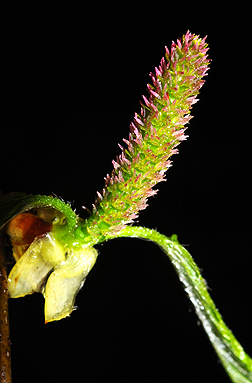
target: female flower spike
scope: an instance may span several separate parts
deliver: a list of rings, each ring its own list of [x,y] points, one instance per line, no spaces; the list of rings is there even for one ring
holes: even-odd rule
[[[143,102],[140,115],[136,114],[130,128],[129,140],[123,140],[127,145],[127,149],[120,147],[122,152],[113,163],[114,169],[111,175],[105,178],[105,187],[96,200],[92,214],[82,228],[83,234],[88,233],[93,236],[98,236],[102,239],[107,236],[112,236],[117,233],[128,224],[138,217],[138,212],[146,208],[148,197],[152,196],[158,192],[152,188],[159,182],[163,181],[166,170],[171,166],[170,156],[178,152],[176,148],[180,142],[186,139],[184,132],[186,123],[193,117],[189,116],[192,105],[197,101],[196,97],[204,82],[202,79],[207,73],[209,61],[206,54],[208,49],[204,39],[188,32],[175,45],[173,41],[170,52],[166,47],[166,53],[158,68],[155,68],[155,74],[151,73],[152,85],[148,85],[149,99],[143,96]]]
[[[69,206],[58,199],[48,196],[36,196],[14,193],[0,200],[0,228],[7,224],[7,231],[13,244],[13,253],[16,263],[9,275],[9,297],[19,297],[36,292],[42,292],[45,298],[45,322],[62,319],[72,312],[75,298],[87,275],[96,261],[97,253],[93,246],[119,235],[122,230],[138,216],[139,211],[146,208],[148,198],[158,192],[152,188],[159,182],[164,180],[165,172],[171,165],[170,157],[176,153],[178,144],[185,139],[185,124],[191,119],[190,112],[192,105],[197,101],[196,97],[204,82],[202,79],[207,73],[209,61],[206,54],[208,49],[205,39],[187,32],[175,45],[173,41],[170,52],[166,47],[166,53],[159,66],[151,76],[153,85],[148,85],[149,99],[144,98],[140,115],[136,114],[130,128],[129,140],[123,140],[127,145],[126,149],[121,147],[122,153],[113,161],[114,169],[105,179],[105,187],[96,200],[90,217],[84,221],[78,217]]]

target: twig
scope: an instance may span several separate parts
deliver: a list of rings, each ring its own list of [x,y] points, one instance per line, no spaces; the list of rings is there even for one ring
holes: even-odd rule
[[[5,263],[5,243],[3,234],[0,230],[0,383],[12,383],[11,372],[11,365],[10,342],[9,326],[8,303],[8,296],[7,275]]]

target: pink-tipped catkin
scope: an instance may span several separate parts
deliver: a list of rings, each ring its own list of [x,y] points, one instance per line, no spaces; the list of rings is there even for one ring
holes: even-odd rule
[[[136,114],[130,126],[129,139],[123,141],[128,145],[125,149],[121,147],[123,152],[113,161],[114,170],[111,175],[106,177],[103,192],[99,193],[94,206],[92,215],[87,219],[87,226],[91,232],[113,235],[138,217],[138,212],[146,208],[148,197],[153,196],[158,191],[152,189],[156,184],[164,180],[165,172],[171,165],[170,157],[178,152],[176,148],[180,142],[186,139],[184,132],[186,128],[185,126],[192,117],[190,113],[193,104],[197,102],[196,97],[204,82],[203,78],[207,73],[209,61],[206,53],[208,49],[204,38],[202,39],[188,31],[176,44],[172,42],[170,52],[166,46],[165,57],[161,59],[160,66],[155,69],[155,74],[151,73],[152,85],[147,85],[149,96],[148,100],[144,95],[140,114]]]

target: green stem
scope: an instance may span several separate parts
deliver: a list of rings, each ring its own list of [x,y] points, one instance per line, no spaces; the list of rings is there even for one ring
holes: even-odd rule
[[[116,237],[134,237],[152,241],[160,247],[170,259],[189,297],[195,308],[197,314],[214,348],[231,380],[236,383],[245,383],[252,382],[252,360],[245,352],[230,330],[226,325],[223,320],[208,292],[205,281],[201,275],[199,269],[186,249],[178,243],[175,236],[168,238],[154,230],[141,227],[127,227],[118,233],[117,232]],[[112,236],[107,238],[112,240]]]

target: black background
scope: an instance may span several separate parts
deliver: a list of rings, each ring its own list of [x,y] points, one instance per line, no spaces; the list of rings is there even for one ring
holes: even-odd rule
[[[210,292],[224,319],[248,353],[252,355],[251,336],[251,252],[250,248],[251,228],[250,170],[251,158],[251,38],[246,10],[241,4],[235,9],[186,3],[174,6],[171,2],[151,3],[137,1],[132,4],[101,2],[78,6],[24,5],[1,11],[0,60],[1,74],[0,135],[0,187],[5,194],[14,191],[38,194],[55,194],[72,203],[78,214],[87,217],[82,205],[91,209],[97,190],[103,189],[103,177],[112,170],[111,160],[120,152],[117,143],[128,137],[128,127],[135,111],[139,112],[139,101],[146,90],[149,74],[160,61],[165,47],[188,30],[203,37],[207,34],[212,64],[198,103],[192,108],[194,117],[188,128],[189,139],[180,145],[180,155],[173,158],[173,167],[167,172],[167,182],[160,184],[158,196],[150,199],[148,209],[140,214],[139,225],[157,229],[168,236],[175,233],[191,253],[211,288]],[[76,301],[78,308],[70,317],[59,322],[43,325],[43,296],[38,294],[24,298],[10,301],[13,377],[13,382],[73,382],[154,382],[229,382],[228,378],[217,358],[170,263],[163,253],[153,244],[131,239],[118,239],[98,247],[100,255]]]

